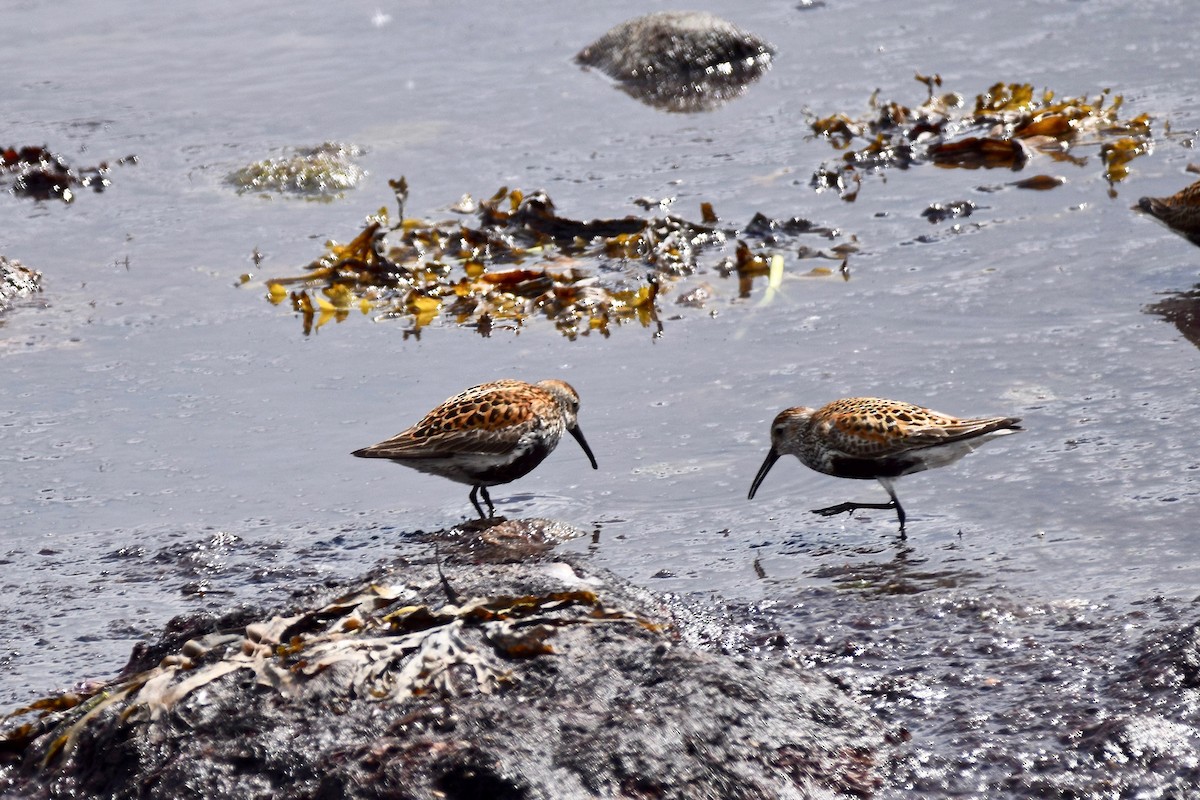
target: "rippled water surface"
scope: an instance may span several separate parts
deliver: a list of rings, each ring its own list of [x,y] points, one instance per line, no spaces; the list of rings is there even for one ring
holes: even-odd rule
[[[1100,664],[1126,663],[1139,637],[1095,638],[1049,622],[1063,608],[1090,608],[1089,626],[1119,625],[1155,597],[1181,625],[1200,586],[1198,354],[1185,320],[1200,280],[1200,249],[1129,209],[1141,195],[1166,196],[1187,185],[1200,114],[1199,31],[1189,2],[895,3],[834,0],[803,10],[794,2],[707,5],[777,47],[773,68],[740,99],[704,115],[669,114],[646,107],[571,62],[572,54],[616,22],[646,11],[644,4],[408,3],[158,6],[17,3],[7,11],[4,145],[46,145],[84,166],[136,153],[138,164],[114,167],[110,190],[66,205],[0,195],[0,252],[45,273],[44,296],[0,317],[0,711],[77,679],[112,675],[135,642],[179,612],[285,599],[302,587],[350,575],[410,544],[406,533],[447,527],[468,516],[467,487],[347,454],[396,432],[452,393],[494,377],[569,379],[584,399],[580,421],[602,467],[597,473],[569,440],[537,473],[491,492],[504,515],[560,518],[593,535],[567,545],[654,589],[773,606],[819,654],[832,614],[806,615],[806,602],[870,616],[882,603],[915,645],[953,649],[987,626],[978,615],[949,612],[980,601],[1013,608],[1014,637],[1084,648]],[[661,297],[663,335],[630,324],[571,342],[540,321],[487,338],[443,323],[406,337],[410,324],[355,315],[305,336],[290,309],[268,305],[261,279],[300,271],[330,238],[346,241],[393,195],[386,181],[404,175],[410,184],[409,216],[443,217],[464,192],[485,198],[501,186],[546,190],[564,215],[582,219],[640,213],[633,198],[677,198],[673,210],[694,220],[705,200],[732,226],[753,216],[804,217],[857,238],[849,277],[802,277],[812,266],[789,258],[779,294],[738,299],[736,281],[711,272],[683,280]],[[866,176],[855,203],[809,187],[812,171],[839,154],[808,135],[812,115],[864,113],[871,94],[914,106],[926,97],[918,71],[971,98],[998,81],[1031,83],[1064,96],[1123,94],[1126,114],[1153,117],[1154,151],[1132,162],[1130,177],[1110,188],[1093,145],[1078,148],[1081,166],[1036,154],[1022,173],[918,167]],[[954,467],[907,478],[898,487],[910,517],[907,542],[898,540],[891,511],[821,519],[807,509],[885,496],[877,484],[829,479],[782,459],[751,503],[745,495],[768,446],[768,422],[781,407],[877,393],[955,413],[1021,415],[1027,432],[989,445]],[[362,146],[367,179],[332,203],[235,193],[223,176],[247,163],[329,140]],[[932,224],[920,215],[930,203],[975,202],[972,217]],[[1043,193],[1012,188],[1011,181],[1038,173],[1065,177],[1065,185]],[[675,298],[702,281],[717,294],[704,310],[676,305]],[[971,691],[971,713],[1001,719],[1010,706]],[[916,725],[924,740],[943,753],[961,740]],[[913,654],[899,649],[873,668],[889,674]],[[991,655],[963,655],[979,671]]]

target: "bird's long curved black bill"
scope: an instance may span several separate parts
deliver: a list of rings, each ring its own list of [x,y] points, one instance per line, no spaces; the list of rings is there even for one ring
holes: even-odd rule
[[[753,481],[748,495],[748,499],[753,499],[759,487],[767,474],[781,455],[773,448],[769,450],[766,458],[757,473]]]
[[[598,464],[581,430],[577,426],[568,430],[579,444],[589,459],[593,469],[598,469]]]

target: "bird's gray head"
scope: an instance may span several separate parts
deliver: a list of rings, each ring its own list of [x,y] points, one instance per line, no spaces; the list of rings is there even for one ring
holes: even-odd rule
[[[781,456],[787,454],[800,455],[805,431],[815,410],[807,407],[792,407],[781,412],[775,417],[771,427],[771,446],[767,455],[753,481],[748,495],[749,499],[753,499],[759,487],[772,467]]]
[[[780,455],[788,454],[798,455],[804,439],[804,432],[809,425],[815,409],[807,407],[793,407],[781,411],[775,418],[771,427],[771,449]]]
[[[568,430],[577,426],[577,416],[580,405],[580,400],[577,392],[571,385],[564,381],[555,379],[551,379],[538,382],[537,386],[550,394],[558,404],[563,414],[565,423]]]
[[[557,402],[562,412],[566,429],[577,441],[588,457],[593,469],[598,469],[597,462],[578,425],[577,418],[580,405],[579,395],[573,387],[565,381],[554,379],[540,381],[537,386],[548,392]]]

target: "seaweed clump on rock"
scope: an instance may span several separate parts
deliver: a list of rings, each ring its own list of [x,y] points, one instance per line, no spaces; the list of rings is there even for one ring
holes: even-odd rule
[[[0,790],[33,797],[104,796],[240,798],[269,795],[290,798],[460,797],[571,798],[609,796],[754,798],[828,795],[869,796],[876,789],[884,739],[875,720],[826,678],[791,662],[762,663],[688,648],[665,605],[619,579],[570,561],[538,564],[454,565],[448,582],[430,565],[402,564],[377,570],[364,585],[308,607],[262,613],[250,624],[243,610],[221,625],[206,619],[180,648],[187,627],[179,625],[164,646],[146,648],[115,681],[77,694],[48,698],[16,713],[0,733]]]
[[[600,70],[613,79],[630,95],[648,105],[673,112],[698,112],[712,110],[740,94],[769,69],[775,50],[770,44],[707,12],[659,12],[629,20],[616,26],[576,55],[577,63]]]

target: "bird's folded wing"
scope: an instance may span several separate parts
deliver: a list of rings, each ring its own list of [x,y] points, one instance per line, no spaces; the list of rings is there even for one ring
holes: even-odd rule
[[[826,435],[830,443],[847,457],[889,458],[913,450],[964,440],[1014,426],[1018,420],[1004,417],[965,419],[941,417],[924,424],[917,423],[897,424],[903,427],[888,429],[881,425],[864,425],[861,419],[850,416],[836,415],[826,421]]]
[[[985,418],[950,420],[936,426],[909,431],[903,438],[903,450],[939,445],[973,438],[1014,426],[1018,420],[1011,418],[995,417]]]
[[[504,454],[514,449],[516,442],[515,438],[498,436],[492,431],[468,429],[445,433],[414,436],[408,430],[392,438],[364,449],[360,454],[370,457],[402,459],[433,458],[464,454]]]

